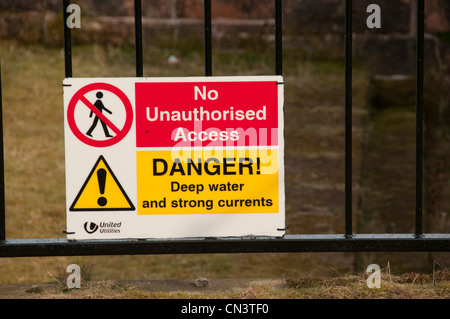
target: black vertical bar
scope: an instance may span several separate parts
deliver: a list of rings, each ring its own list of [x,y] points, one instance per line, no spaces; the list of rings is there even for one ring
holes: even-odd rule
[[[2,89],[1,68],[0,64],[0,135],[1,133],[0,142],[0,199],[0,241],[6,241],[6,236],[5,207],[5,188],[4,165],[4,156],[3,133],[3,120],[2,97]]]
[[[347,238],[352,237],[352,6],[352,0],[346,0],[345,29],[345,234]]]
[[[63,0],[63,16],[64,38],[64,45],[65,67],[65,78],[72,77],[72,63],[71,34],[71,30],[67,25],[67,20],[69,16],[67,9],[70,4],[70,0]]]
[[[204,0],[204,17],[205,39],[205,75],[208,76],[212,76],[212,43],[211,20],[211,0]]]
[[[136,66],[136,77],[142,77],[143,75],[143,60],[142,37],[142,17],[141,0],[135,0],[134,2],[135,16],[135,44]]]
[[[275,0],[275,65],[275,71],[276,75],[282,75],[282,0]]]
[[[416,196],[415,219],[415,235],[419,238],[422,234],[422,195],[423,173],[423,96],[424,66],[424,0],[417,0],[417,25],[416,64]]]

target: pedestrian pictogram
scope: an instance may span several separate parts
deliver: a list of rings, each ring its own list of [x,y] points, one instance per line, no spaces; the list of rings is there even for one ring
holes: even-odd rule
[[[127,134],[132,126],[133,118],[133,108],[127,96],[119,89],[111,84],[103,83],[93,83],[83,87],[73,95],[69,103],[67,111],[67,120],[70,128],[73,133],[81,142],[94,147],[106,147],[111,146],[121,141]],[[120,124],[117,120],[111,120],[108,116],[113,114],[111,106],[115,106],[123,114],[123,118],[119,118]],[[104,101],[106,94],[115,99],[114,105],[109,105]],[[86,116],[76,116],[78,108],[87,108]],[[97,132],[100,123],[102,136],[93,134]],[[94,91],[95,93],[94,99],[86,97]],[[83,129],[83,123],[88,123],[88,129]]]
[[[86,135],[92,137],[92,133],[96,127],[98,123],[99,119],[100,121],[106,138],[114,137],[109,133],[108,127],[104,121],[100,119],[96,114],[94,120]],[[103,93],[99,91],[100,92],[97,92],[96,96],[98,99],[94,104],[94,105],[98,110],[98,111],[102,113],[104,111],[103,110],[110,114],[112,114],[112,112],[104,106],[101,100],[103,96]],[[94,113],[92,109],[89,116],[91,118]]]
[[[111,211],[123,211],[136,210],[133,204],[119,182],[103,156],[100,156],[94,166],[81,189],[70,208],[69,211],[102,211],[106,210]]]

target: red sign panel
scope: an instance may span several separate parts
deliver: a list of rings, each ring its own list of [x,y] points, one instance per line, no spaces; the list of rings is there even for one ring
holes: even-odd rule
[[[202,147],[209,146],[214,147],[235,146],[278,146],[278,93],[276,81],[256,82],[206,82],[136,83],[136,131],[137,147],[182,147],[197,146]]]

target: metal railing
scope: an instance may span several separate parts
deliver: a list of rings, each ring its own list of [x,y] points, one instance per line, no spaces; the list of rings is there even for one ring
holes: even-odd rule
[[[352,217],[352,57],[352,0],[345,0],[346,9],[345,36],[345,228],[342,234],[290,234],[280,238],[264,237],[165,239],[127,239],[70,241],[66,239],[5,239],[5,213],[3,149],[3,137],[0,141],[0,184],[0,257],[67,256],[98,255],[176,254],[222,253],[303,252],[371,252],[380,251],[419,252],[450,251],[450,233],[438,234],[430,233],[424,234],[422,225],[423,123],[424,42],[424,0],[417,0],[417,48],[416,119],[416,163],[415,232],[410,234],[353,234]],[[205,76],[212,76],[212,59],[211,0],[204,0],[205,62]],[[142,27],[141,0],[135,0],[135,29],[136,77],[143,77]],[[275,75],[282,75],[282,0],[275,0]],[[66,77],[72,77],[71,31],[64,23],[64,31],[65,73]],[[66,9],[71,0],[63,0],[64,22],[68,18]],[[1,97],[0,100],[0,125],[2,125],[1,116]],[[0,98],[1,96],[1,76],[0,78]]]

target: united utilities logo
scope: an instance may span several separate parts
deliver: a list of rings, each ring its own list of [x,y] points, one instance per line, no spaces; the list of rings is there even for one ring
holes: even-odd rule
[[[120,233],[121,222],[101,222],[98,224],[91,222],[85,222],[84,224],[84,228],[87,233],[92,234],[99,230],[99,233]]]
[[[99,227],[98,225],[92,222],[87,222],[84,224],[84,228],[87,233],[91,234],[97,231]]]

